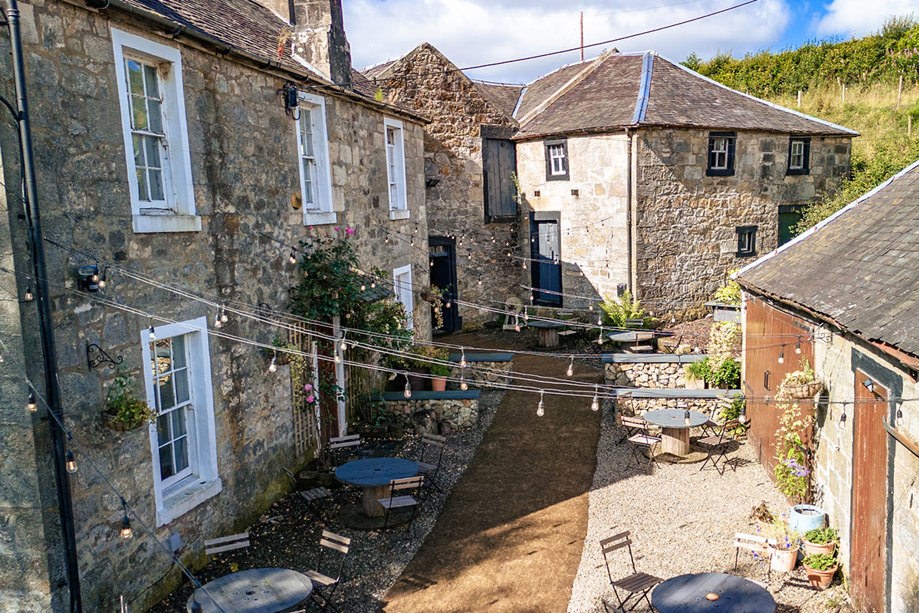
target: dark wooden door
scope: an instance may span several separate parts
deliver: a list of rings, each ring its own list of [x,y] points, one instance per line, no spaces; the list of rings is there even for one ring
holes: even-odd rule
[[[517,211],[516,188],[512,177],[516,171],[515,147],[513,142],[505,139],[483,138],[483,178],[485,197],[485,213],[486,221],[512,219],[517,217]]]
[[[887,391],[872,380],[870,391],[865,384],[870,378],[858,370],[855,377],[855,397],[853,442],[853,509],[851,523],[852,544],[850,560],[850,581],[853,597],[861,612],[885,611],[888,458],[887,435],[882,423],[888,416]]]
[[[550,306],[560,306],[562,302],[561,291],[562,287],[561,276],[559,225],[556,220],[536,220],[531,218],[531,253],[532,283],[533,287],[543,291],[533,291],[533,303]]]
[[[435,330],[441,332],[451,332],[461,328],[456,301],[458,294],[456,286],[456,269],[455,242],[452,238],[440,237],[429,237],[429,244],[431,265],[430,282],[433,287],[444,290],[442,309],[443,317],[443,326]]]

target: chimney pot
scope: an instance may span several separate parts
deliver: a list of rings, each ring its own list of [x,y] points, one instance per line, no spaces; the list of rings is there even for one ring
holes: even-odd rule
[[[294,9],[293,20],[296,24],[292,41],[294,55],[336,84],[347,88],[351,88],[351,61],[350,48],[344,29],[341,0],[292,0]]]

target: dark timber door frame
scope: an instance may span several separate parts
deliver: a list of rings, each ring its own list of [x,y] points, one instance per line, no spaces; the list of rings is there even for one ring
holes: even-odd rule
[[[560,212],[533,212],[530,216],[531,273],[532,287],[547,291],[533,290],[533,303],[538,305],[551,306],[562,306],[561,256],[560,249]]]
[[[431,285],[446,290],[443,299],[443,327],[436,329],[442,332],[450,332],[461,329],[461,319],[458,314],[456,302],[458,295],[457,284],[455,240],[447,237],[428,237],[431,265],[430,278]]]
[[[888,389],[858,368],[855,375],[853,434],[853,466],[850,532],[852,540],[850,552],[850,581],[852,596],[859,610],[883,612],[887,611],[887,598],[889,519],[888,507],[889,497],[889,460],[888,437],[883,425],[889,416]],[[871,391],[865,384],[871,379]]]
[[[495,130],[487,131],[483,127],[483,182],[485,206],[484,214],[486,223],[515,221],[518,215],[517,192],[513,177],[516,170],[516,155],[514,142],[505,138],[496,138]]]

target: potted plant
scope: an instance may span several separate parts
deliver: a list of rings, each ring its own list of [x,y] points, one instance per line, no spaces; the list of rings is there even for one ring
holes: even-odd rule
[[[838,542],[838,534],[836,530],[832,528],[826,527],[809,530],[805,533],[802,542],[805,556],[810,556],[820,554],[833,555]]]
[[[823,387],[822,383],[816,380],[816,375],[814,371],[810,366],[808,361],[804,359],[801,364],[801,368],[788,374],[783,381],[781,386],[789,399],[803,399],[812,398],[822,391]]]
[[[135,379],[123,366],[109,385],[106,401],[103,410],[103,419],[108,427],[117,431],[126,431],[135,429],[145,423],[153,423],[156,418],[156,412],[148,406],[146,402],[134,396],[132,390]]]
[[[447,377],[449,377],[451,373],[450,367],[444,364],[432,364],[430,370],[431,374],[434,378],[432,380],[432,391],[445,391],[446,387]]]
[[[838,561],[832,554],[817,553],[805,557],[803,563],[807,577],[811,585],[817,589],[821,590],[825,589],[831,585],[835,573],[838,568]]]
[[[799,547],[800,534],[789,527],[787,521],[781,517],[775,517],[768,536],[776,541],[768,546],[772,550],[771,563],[771,568],[778,572],[790,572],[795,568]]]
[[[768,507],[767,502],[763,501],[758,505],[754,506],[749,517],[756,524],[758,533],[759,532],[767,534],[771,534],[771,529],[775,520],[775,516]]]

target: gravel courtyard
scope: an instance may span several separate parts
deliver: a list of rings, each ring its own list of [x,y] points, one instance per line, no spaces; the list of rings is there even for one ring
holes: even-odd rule
[[[625,468],[630,453],[628,443],[617,444],[622,432],[615,423],[613,411],[607,407],[604,412],[597,454],[597,467],[589,500],[588,530],[568,609],[569,613],[604,611],[601,597],[611,604],[615,602],[598,542],[602,539],[625,530],[631,531],[637,569],[665,579],[686,573],[719,572],[733,573],[734,559],[733,537],[735,532],[756,533],[748,517],[753,506],[764,500],[775,510],[787,510],[788,504],[775,488],[763,468],[756,460],[749,445],[742,445],[728,457],[736,458],[737,470],[727,469],[723,477],[709,467],[700,472],[698,464],[661,464],[652,471]],[[833,588],[820,593],[811,589],[800,567],[788,575],[773,574],[770,589],[778,604],[777,613],[807,613],[844,611],[846,599],[838,578]],[[741,553],[737,574],[759,581],[766,581],[766,566]],[[627,550],[620,550],[610,555],[614,577],[624,575],[629,563]],[[646,604],[635,611],[649,611]]]

